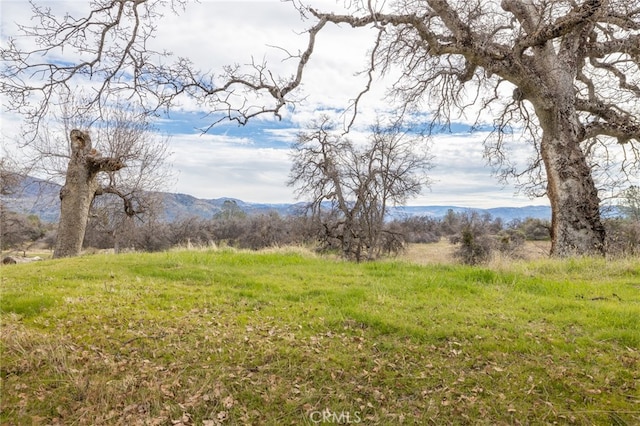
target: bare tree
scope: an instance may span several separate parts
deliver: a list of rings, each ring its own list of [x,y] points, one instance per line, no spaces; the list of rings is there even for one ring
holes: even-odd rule
[[[110,195],[112,200],[120,200],[121,206],[120,210],[121,214],[113,213],[113,220],[124,226],[130,226],[135,218],[145,214],[149,215],[154,196],[152,191],[162,188],[167,182],[168,177],[165,166],[168,154],[166,141],[159,139],[152,134],[149,123],[141,120],[130,111],[119,109],[113,111],[113,115],[96,128],[96,133],[100,138],[100,143],[93,149],[88,133],[72,130],[70,134],[71,144],[71,155],[67,169],[65,184],[60,193],[61,203],[61,213],[58,232],[58,240],[53,257],[73,256],[79,254],[84,237],[84,230],[93,201],[96,196]],[[74,141],[83,139],[84,145]],[[81,146],[82,151],[75,146]],[[119,210],[111,208],[112,212]]]
[[[84,238],[89,211],[94,198],[100,190],[100,186],[96,176],[100,173],[111,173],[116,172],[124,167],[124,163],[114,157],[103,157],[98,151],[93,148],[89,134],[79,130],[75,129],[70,132],[70,144],[71,152],[66,174],[65,183],[60,192],[61,208],[60,220],[58,226],[58,235],[53,257],[55,258],[73,256],[80,254]]]
[[[64,97],[60,103],[62,107],[58,110],[50,110],[50,116],[40,122],[42,131],[33,139],[27,139],[18,145],[24,162],[34,174],[63,184],[60,194],[60,216],[53,258],[79,255],[81,251],[90,211],[97,196],[108,195],[111,200],[119,200],[119,209],[125,217],[132,218],[147,212],[153,196],[152,191],[157,190],[166,184],[168,176],[164,165],[168,157],[167,141],[154,136],[152,127],[146,117],[129,106],[118,104],[102,108],[102,118],[97,119],[80,107],[84,104],[82,96]],[[126,221],[112,213],[112,220]],[[75,126],[92,131],[79,130]]]
[[[640,223],[640,187],[632,185],[625,190],[621,195],[621,200],[618,207],[621,211],[625,217],[632,221]]]
[[[399,125],[387,127],[376,124],[367,143],[361,146],[347,139],[337,131],[326,116],[310,127],[314,130],[300,134],[292,153],[293,164],[290,176],[290,185],[295,186],[299,197],[310,202],[311,213],[322,225],[324,242],[330,245],[335,241],[345,257],[358,261],[378,257],[383,249],[386,231],[384,221],[389,206],[405,203],[407,199],[417,195],[427,181],[425,172],[429,167],[429,152],[414,138],[409,138]]]
[[[296,70],[291,77],[278,77],[263,63],[252,62],[249,72],[238,66],[225,67],[220,74],[198,71],[189,58],[179,58],[173,64],[160,52],[148,52],[145,42],[153,36],[160,7],[168,3],[175,11],[185,5],[186,0],[93,0],[91,13],[83,18],[67,15],[60,19],[44,7],[34,7],[35,25],[21,27],[39,46],[25,51],[13,39],[1,53],[8,66],[3,70],[2,91],[8,96],[9,108],[25,114],[37,124],[56,89],[68,86],[72,79],[98,81],[92,104],[102,106],[113,93],[135,93],[152,110],[168,107],[183,93],[212,108],[212,124],[225,118],[243,123],[261,113],[279,114],[284,106],[296,101],[296,91],[313,54],[318,34],[331,23],[376,30],[377,37],[369,52],[368,83],[355,96],[352,110],[355,114],[363,93],[368,91],[377,72],[395,78],[390,95],[399,107],[399,114],[411,113],[429,103],[434,123],[448,123],[463,111],[486,112],[496,115],[496,140],[487,150],[500,165],[510,160],[503,144],[514,128],[522,128],[538,153],[529,170],[546,182],[545,192],[552,206],[552,253],[559,256],[604,252],[604,230],[599,212],[599,195],[587,157],[591,141],[597,140],[613,149],[637,151],[634,146],[640,138],[640,83],[640,0],[508,0],[496,1],[429,0],[351,1],[349,14],[326,13],[306,6],[299,0],[291,0],[303,18],[311,20],[306,48],[290,57],[298,62]],[[65,51],[76,49],[84,54],[75,62],[45,59],[60,52],[64,45]],[[39,95],[36,104],[28,95]]]
[[[10,195],[17,191],[22,178],[21,174],[18,170],[18,168],[14,161],[4,152],[2,152],[2,158],[0,158],[0,196]]]

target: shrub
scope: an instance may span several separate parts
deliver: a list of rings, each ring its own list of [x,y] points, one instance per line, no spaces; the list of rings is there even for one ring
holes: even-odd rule
[[[410,217],[400,220],[395,220],[390,223],[389,226],[402,233],[404,240],[408,243],[430,243],[439,242],[441,233],[440,228],[441,227],[440,222],[427,216],[423,216],[419,217]]]
[[[526,240],[526,236],[524,232],[520,230],[512,229],[508,229],[500,232],[497,236],[497,248],[501,253],[506,255],[510,257],[519,257],[519,251],[522,247]]]
[[[454,251],[453,256],[465,264],[473,265],[485,262],[490,259],[496,241],[492,235],[496,232],[496,229],[490,215],[482,215],[477,212],[473,211],[459,214],[459,219],[460,231],[456,234],[450,237],[450,242],[458,246]]]
[[[615,256],[626,255],[635,255],[640,254],[640,222],[628,219],[612,218],[604,221],[606,232],[606,242],[607,254]]]
[[[540,241],[546,241],[551,239],[550,233],[551,225],[549,221],[535,218],[527,218],[523,220],[519,219],[511,221],[508,226],[508,229],[521,231],[527,240]]]

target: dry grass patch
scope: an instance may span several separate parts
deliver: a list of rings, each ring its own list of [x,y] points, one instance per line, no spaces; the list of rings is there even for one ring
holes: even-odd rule
[[[423,265],[444,264],[458,263],[453,254],[456,246],[450,243],[447,238],[442,238],[439,242],[428,244],[411,244],[407,249],[399,258],[414,263]],[[550,242],[540,241],[527,241],[518,251],[518,259],[523,260],[535,260],[549,258]],[[492,258],[492,262],[503,263],[515,260],[511,257],[503,255],[496,251]]]

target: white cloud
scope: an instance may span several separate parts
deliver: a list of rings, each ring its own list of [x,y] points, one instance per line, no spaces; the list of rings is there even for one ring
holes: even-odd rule
[[[291,202],[293,198],[291,189],[285,185],[290,166],[287,150],[268,148],[256,148],[241,138],[213,136],[209,135],[197,136],[180,135],[172,138],[170,144],[173,155],[174,168],[178,173],[178,182],[174,190],[178,192],[190,194],[200,198],[209,198],[232,197],[251,202]]]
[[[260,148],[243,138],[217,135],[180,135],[172,137],[171,144],[173,155],[174,168],[178,173],[178,182],[173,190],[203,198],[233,197],[252,202],[287,203],[296,201],[292,189],[286,185],[291,164],[288,149]],[[435,166],[429,174],[433,182],[430,188],[425,188],[421,196],[410,201],[409,205],[455,205],[482,208],[501,206],[522,206],[534,204],[546,204],[544,200],[531,200],[521,195],[515,196],[513,186],[502,187],[486,165],[483,155],[482,141],[485,135],[440,135],[435,137],[432,145]]]

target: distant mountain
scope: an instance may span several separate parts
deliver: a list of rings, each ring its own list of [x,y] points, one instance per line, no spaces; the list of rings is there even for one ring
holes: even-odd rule
[[[207,219],[213,217],[222,210],[224,203],[230,201],[234,202],[240,210],[249,215],[263,214],[271,212],[275,212],[283,216],[295,214],[303,209],[305,203],[289,204],[279,204],[251,203],[231,198],[201,199],[185,194],[159,192],[155,193],[161,200],[163,207],[163,220],[169,222],[194,217]],[[21,188],[13,195],[1,197],[7,209],[27,214],[33,214],[39,216],[44,222],[54,222],[58,221],[60,208],[59,195],[60,186],[56,184],[29,177],[24,180]],[[438,219],[444,217],[450,209],[457,213],[468,211],[475,211],[482,214],[487,213],[494,217],[498,217],[507,222],[516,219],[534,218],[541,219],[550,219],[552,213],[549,206],[503,207],[484,209],[469,208],[457,206],[403,206],[390,209],[389,218],[399,219],[417,216],[426,216]]]
[[[37,215],[42,221],[51,223],[57,222],[59,217],[60,203],[59,197],[60,185],[31,177],[25,177],[22,181],[20,186],[11,194],[2,196],[1,199],[4,206],[9,210],[27,214]]]
[[[281,215],[289,215],[294,214],[300,210],[304,204],[303,203],[293,204],[275,204],[253,203],[245,202],[241,200],[232,198],[200,199],[186,194],[164,193],[157,193],[161,200],[164,207],[164,220],[169,222],[190,217],[211,218],[221,211],[224,204],[229,201],[234,202],[241,211],[248,215],[262,214],[270,212],[276,212]]]
[[[215,214],[220,212],[225,202],[230,201],[235,202],[239,209],[249,215],[266,213],[274,211],[282,215],[289,215],[294,214],[300,210],[304,204],[276,204],[250,203],[231,198],[205,199],[199,199],[190,195],[164,192],[157,192],[153,194],[158,197],[163,207],[162,221],[170,222],[191,217],[212,218]],[[58,222],[60,210],[59,194],[61,186],[54,183],[26,176],[18,188],[11,195],[4,195],[0,198],[6,209],[25,214],[31,214],[39,216],[42,221],[51,223]]]

